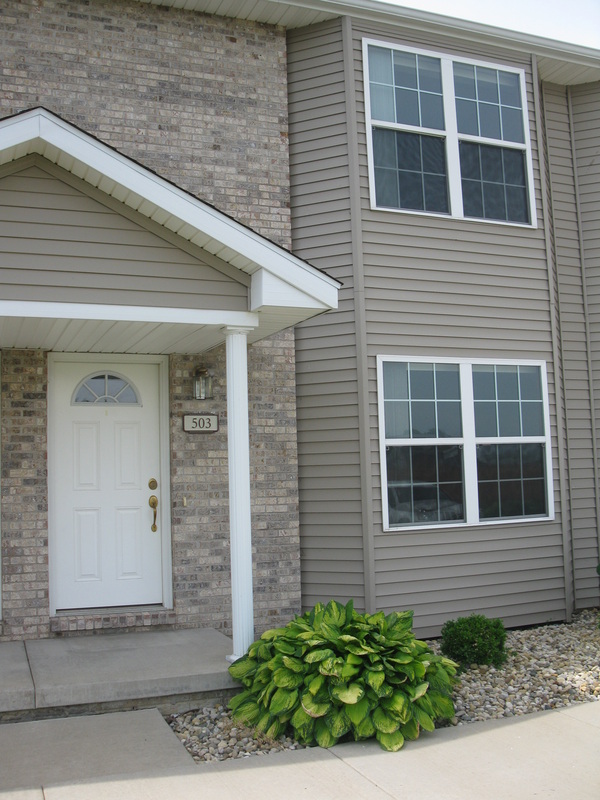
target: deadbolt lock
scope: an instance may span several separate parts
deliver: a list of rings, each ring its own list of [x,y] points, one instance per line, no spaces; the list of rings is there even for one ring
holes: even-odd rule
[[[148,486],[151,490],[155,490],[157,488],[158,484],[156,479],[155,478],[151,478],[148,483]]]

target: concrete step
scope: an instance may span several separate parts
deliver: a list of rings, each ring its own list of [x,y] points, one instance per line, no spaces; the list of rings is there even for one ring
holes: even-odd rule
[[[3,721],[18,719],[32,719],[148,707],[158,707],[166,713],[226,699],[241,688],[229,675],[227,657],[232,651],[231,639],[212,629],[189,629],[185,630],[140,633],[110,634],[0,643],[0,716]]]

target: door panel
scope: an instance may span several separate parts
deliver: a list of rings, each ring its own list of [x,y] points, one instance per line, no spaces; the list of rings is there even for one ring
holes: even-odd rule
[[[151,495],[157,494],[161,510],[161,498],[158,365],[150,363],[95,361],[77,362],[56,360],[50,389],[54,446],[49,454],[52,487],[50,516],[51,566],[57,610],[153,604],[162,604],[162,526],[157,513],[157,531],[152,531],[154,513],[148,502]],[[150,491],[148,480],[158,478],[158,489]],[[86,387],[78,392],[79,401],[75,402],[75,391],[87,377]],[[135,389],[122,390],[123,381],[112,377],[122,378]]]

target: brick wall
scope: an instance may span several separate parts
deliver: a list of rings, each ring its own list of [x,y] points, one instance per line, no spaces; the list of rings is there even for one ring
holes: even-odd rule
[[[0,450],[1,456],[0,487],[2,543],[1,547],[3,624],[0,631],[7,638],[37,638],[48,633],[48,565],[46,397],[47,379],[46,354],[40,351],[3,351],[1,359]]]
[[[290,246],[285,32],[278,28],[120,0],[24,0],[0,4],[0,116],[4,117],[41,105],[283,246]],[[225,353],[222,348],[204,356],[171,358],[171,407],[174,595],[177,625],[213,626],[227,632],[231,630],[226,426]],[[285,621],[300,608],[300,593],[293,334],[289,331],[249,348],[250,410],[256,624],[259,631]],[[45,488],[25,482],[41,480],[40,469],[46,470],[45,361],[43,353],[3,352],[3,415],[2,518],[4,638],[48,636],[47,521]],[[209,408],[220,413],[223,427],[219,436],[183,436],[180,413],[200,408],[189,400],[191,375],[200,360],[216,369],[215,399]],[[54,619],[52,631],[91,631],[108,627],[146,627],[173,623],[173,615],[148,614]],[[30,457],[22,449],[18,400],[9,378],[16,368],[37,426]],[[25,616],[22,599],[32,600]],[[36,364],[35,378],[25,365]],[[31,581],[15,576],[33,574]]]

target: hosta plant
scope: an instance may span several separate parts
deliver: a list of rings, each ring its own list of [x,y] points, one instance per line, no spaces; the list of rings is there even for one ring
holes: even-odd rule
[[[234,718],[275,739],[285,732],[302,744],[329,747],[343,739],[361,740],[376,737],[384,750],[399,751],[406,739],[417,739],[421,730],[433,731],[435,720],[453,718],[454,710],[451,694],[457,667],[451,659],[433,654],[424,642],[417,640],[412,632],[413,611],[369,614],[355,613],[351,600],[346,606],[331,600],[326,607],[318,603],[313,610],[295,618],[284,627],[268,631],[249,647],[247,654],[230,666],[229,672],[246,687],[229,702]]]

